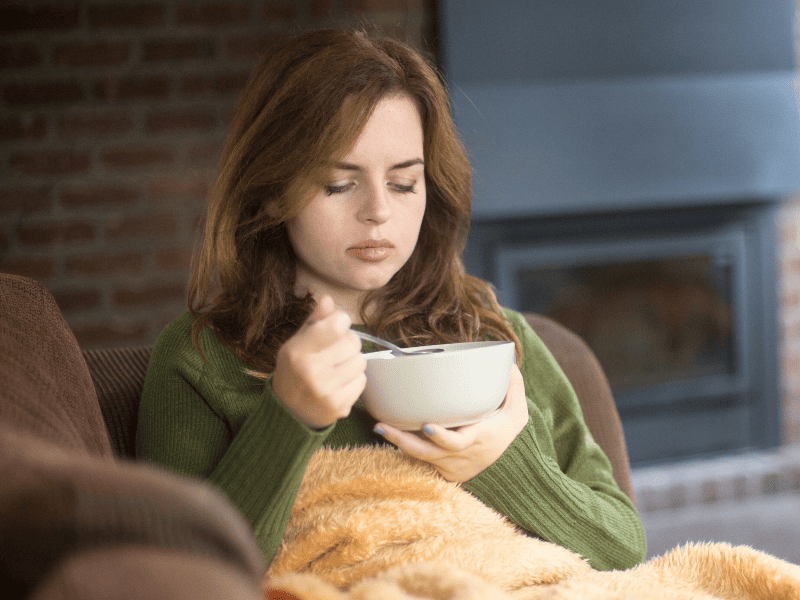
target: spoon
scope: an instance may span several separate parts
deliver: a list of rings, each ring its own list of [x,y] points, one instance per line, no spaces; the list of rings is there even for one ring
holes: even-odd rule
[[[352,331],[360,338],[390,349],[393,356],[400,357],[418,355],[441,352],[445,350],[441,348],[415,349],[404,349],[382,339],[354,329]]]

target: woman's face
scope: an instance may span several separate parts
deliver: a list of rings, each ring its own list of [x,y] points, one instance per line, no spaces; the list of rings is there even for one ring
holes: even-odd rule
[[[296,294],[301,295],[309,291],[317,298],[326,293],[357,322],[362,297],[367,291],[381,288],[403,267],[415,248],[426,205],[422,121],[416,105],[408,96],[386,97],[377,104],[350,153],[334,166],[331,177],[299,215],[287,222],[288,235],[297,258]]]

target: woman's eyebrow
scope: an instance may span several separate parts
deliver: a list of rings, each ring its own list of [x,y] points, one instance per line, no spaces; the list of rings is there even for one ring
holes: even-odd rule
[[[424,165],[424,161],[420,158],[416,158],[393,165],[388,170],[396,170],[408,168],[417,164]],[[364,168],[354,164],[345,162],[336,163],[336,169],[348,171],[360,171]]]

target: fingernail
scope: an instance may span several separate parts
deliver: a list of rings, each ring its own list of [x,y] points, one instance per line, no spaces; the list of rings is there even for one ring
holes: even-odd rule
[[[434,429],[429,425],[425,425],[423,428],[423,432],[428,435],[430,436],[434,435]]]
[[[385,430],[382,428],[377,426],[373,429],[374,433],[375,433],[382,436],[385,436],[386,434]]]

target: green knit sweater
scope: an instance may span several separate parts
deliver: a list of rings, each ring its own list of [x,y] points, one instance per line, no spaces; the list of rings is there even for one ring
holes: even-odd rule
[[[268,562],[276,553],[310,456],[322,446],[340,448],[387,443],[371,431],[375,421],[357,404],[349,416],[320,431],[312,431],[294,417],[274,396],[271,386],[245,374],[247,366],[224,347],[209,328],[202,331],[200,339],[208,364],[204,362],[191,344],[191,314],[185,313],[161,332],[150,359],[138,418],[137,455],[181,473],[206,478],[228,495],[249,522]],[[644,560],[646,543],[641,521],[632,503],[614,481],[610,462],[590,435],[573,389],[548,350],[519,313],[505,311],[523,347],[522,371],[529,410],[529,423],[496,462],[474,478],[462,484],[465,489],[527,531],[581,554],[597,569],[626,569]],[[368,342],[363,351],[376,350]]]

